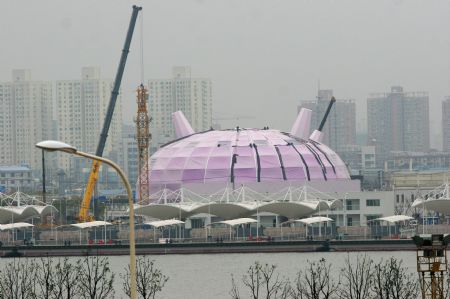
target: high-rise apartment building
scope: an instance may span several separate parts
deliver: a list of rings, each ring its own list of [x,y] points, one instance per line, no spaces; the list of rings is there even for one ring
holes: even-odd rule
[[[430,144],[429,117],[429,100],[427,92],[404,92],[402,87],[398,86],[393,86],[390,93],[371,94],[367,101],[368,133],[368,143],[376,147],[377,162],[378,167],[382,167],[390,152],[395,151],[425,152],[429,150]]]
[[[86,152],[95,153],[99,140],[103,124],[113,85],[112,79],[103,79],[100,75],[100,69],[97,67],[83,67],[81,80],[68,80],[56,82],[56,98],[58,129],[58,139],[70,144]],[[121,164],[123,160],[122,147],[122,113],[121,98],[119,94],[115,107],[113,116],[103,156],[108,157]],[[70,155],[60,154],[58,157],[58,166],[66,171],[70,174],[77,168],[74,164],[77,160]]]
[[[442,127],[443,147],[443,151],[450,152],[450,97],[449,95],[442,103]]]
[[[153,79],[149,80],[149,113],[153,119],[151,123],[152,143],[160,145],[173,139],[175,135],[171,114],[176,111],[181,110],[189,121],[195,131],[202,131],[210,129],[212,122],[212,84],[210,79],[206,78],[195,78],[191,77],[191,71],[190,67],[173,67],[173,77],[169,79]]]
[[[324,134],[323,143],[328,145],[334,150],[339,153],[347,150],[349,145],[356,145],[356,108],[354,100],[337,99],[331,110],[323,130]],[[298,107],[298,112],[302,108],[312,109],[311,130],[317,129],[333,96],[333,90],[319,90],[318,93],[317,100],[311,101],[302,101]]]
[[[136,137],[137,132],[136,125],[123,125],[122,131],[123,135],[122,140],[123,140],[124,160],[124,170],[127,175],[131,185],[134,190],[137,181],[138,175],[138,147]]]
[[[52,133],[53,108],[52,87],[51,82],[37,81],[31,81],[31,70],[12,70],[12,82],[0,83],[0,137],[2,141],[0,144],[0,164],[9,165],[16,164],[29,165],[33,170],[38,171],[41,167],[41,152],[35,148],[35,144],[40,141],[53,138]]]

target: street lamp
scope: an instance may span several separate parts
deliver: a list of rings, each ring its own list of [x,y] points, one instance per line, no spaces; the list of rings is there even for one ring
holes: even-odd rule
[[[124,173],[117,164],[110,160],[94,155],[79,151],[74,147],[68,144],[58,141],[48,140],[46,141],[42,141],[36,144],[36,148],[37,147],[44,150],[53,151],[60,151],[65,152],[69,154],[85,157],[92,160],[100,161],[110,166],[115,169],[121,178],[127,190],[128,199],[129,207],[129,218],[130,224],[129,223],[130,250],[130,294],[132,299],[136,299],[137,292],[136,271],[135,246],[135,239],[134,216],[134,209],[132,193],[130,184]]]

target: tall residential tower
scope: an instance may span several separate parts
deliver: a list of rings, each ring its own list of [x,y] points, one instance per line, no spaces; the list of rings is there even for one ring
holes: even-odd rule
[[[443,147],[443,151],[448,152],[450,152],[450,97],[447,97],[442,103],[442,127]]]
[[[393,86],[390,93],[371,94],[367,100],[368,134],[368,142],[376,147],[377,159],[378,167],[382,167],[390,152],[396,151],[425,152],[429,150],[430,144],[429,117],[429,100],[428,93],[424,92],[404,92],[402,87],[398,86]]]
[[[324,134],[323,143],[331,147],[339,153],[348,150],[348,145],[356,145],[356,108],[354,100],[342,99],[338,99],[332,108],[324,127]],[[318,93],[317,100],[313,101],[302,101],[298,107],[298,113],[302,107],[312,110],[311,126],[312,130],[317,129],[333,96],[333,90],[319,90]]]
[[[100,75],[100,69],[97,67],[84,67],[82,70],[81,79],[75,80],[56,81],[56,88],[57,118],[59,124],[58,139],[68,143],[86,152],[95,153],[99,140],[113,84],[112,79],[103,79]],[[109,157],[120,163],[123,157],[122,150],[122,115],[121,98],[119,94],[108,135],[104,156]],[[66,171],[72,172],[78,168],[74,164],[78,160],[69,155],[62,154],[58,156],[58,166]]]
[[[47,139],[52,139],[53,110],[52,86],[51,82],[37,81],[31,81],[31,70],[13,70],[12,75],[12,82],[0,83],[0,136],[2,140],[0,144],[0,164],[25,164],[31,166],[32,170],[37,170],[41,169],[41,152],[35,148],[35,144],[40,141]]]
[[[169,79],[153,79],[149,80],[149,112],[153,119],[151,125],[151,129],[153,142],[160,145],[175,138],[175,132],[172,123],[172,113],[181,110],[187,118],[196,132],[210,129],[212,125],[212,84],[210,79],[206,78],[195,78],[191,77],[191,71],[190,67],[174,67],[172,72],[173,76]]]

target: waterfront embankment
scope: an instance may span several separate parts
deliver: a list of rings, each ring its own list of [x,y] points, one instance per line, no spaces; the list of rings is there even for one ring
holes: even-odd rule
[[[307,241],[243,242],[203,243],[189,243],[155,244],[153,243],[136,245],[136,253],[141,255],[148,254],[156,255],[175,254],[215,254],[238,253],[269,253],[310,252],[327,252],[325,251],[338,252],[371,251],[412,251],[416,248],[412,240],[408,239],[401,239],[399,240],[341,240],[319,241]],[[10,256],[15,254],[26,257],[53,256],[74,256],[97,255],[129,255],[129,249],[128,244],[112,245],[84,245],[62,246],[56,245],[14,246],[4,246],[0,248],[0,256],[5,257]]]

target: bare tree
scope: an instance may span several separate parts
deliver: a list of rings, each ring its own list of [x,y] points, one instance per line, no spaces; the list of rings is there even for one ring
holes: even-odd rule
[[[1,298],[16,299],[21,299],[25,298],[36,299],[36,282],[34,278],[36,277],[36,265],[33,259],[14,259],[9,262],[0,271],[0,293],[4,296]]]
[[[72,264],[66,256],[62,261],[60,259],[54,268],[54,283],[55,285],[53,294],[55,299],[70,299],[75,298],[79,288],[78,280],[80,276],[85,274],[80,272],[79,264]]]
[[[231,279],[232,287],[230,293],[232,299],[241,299],[240,294],[238,285],[237,285],[233,275],[231,275]]]
[[[355,262],[353,264],[349,256],[346,258],[344,267],[341,270],[341,283],[340,298],[345,299],[366,299],[371,298],[371,284],[373,276],[373,260],[366,254],[362,255],[358,255]]]
[[[275,272],[277,266],[273,265],[263,264],[256,262],[251,266],[250,266],[245,275],[243,275],[242,281],[247,290],[249,290],[251,299],[256,299],[262,298],[271,299],[285,299],[289,297],[290,293],[290,284],[288,280],[280,278],[279,274]],[[232,277],[232,287],[230,294],[233,299],[241,299],[240,295],[239,288],[233,276]]]
[[[77,266],[79,269],[81,274],[78,279],[81,297],[85,299],[100,299],[113,298],[115,293],[113,286],[115,275],[111,270],[108,259],[105,257],[94,256],[96,257],[86,257],[77,261]]]
[[[136,271],[137,291],[143,299],[154,299],[157,293],[161,291],[169,278],[163,274],[159,269],[155,267],[153,260],[146,256],[138,257],[136,263]],[[126,295],[130,296],[130,270],[129,265],[125,270],[125,275],[120,274],[123,281],[123,289]]]
[[[408,272],[407,268],[403,266],[403,263],[395,258],[391,257],[389,260],[383,261],[375,265],[373,279],[372,288],[375,294],[375,298],[380,299],[408,299],[417,298],[419,291],[417,277],[413,274]]]
[[[336,282],[331,276],[331,264],[327,263],[323,258],[316,262],[307,261],[308,265],[306,271],[298,271],[295,285],[292,289],[291,295],[293,299],[328,299],[337,298],[337,294],[339,291],[339,281]]]
[[[36,297],[39,298],[46,299],[54,297],[53,295],[54,287],[54,275],[53,269],[54,265],[53,259],[48,257],[44,258],[41,257],[36,264],[36,280],[39,287]]]

